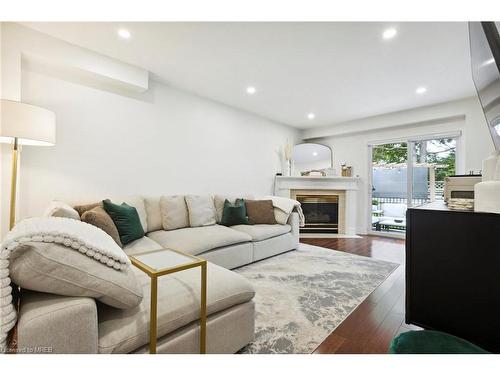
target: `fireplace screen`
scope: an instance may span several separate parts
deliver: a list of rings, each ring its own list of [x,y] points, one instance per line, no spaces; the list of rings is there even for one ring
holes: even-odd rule
[[[301,204],[305,218],[305,226],[299,230],[303,233],[338,233],[338,195],[297,195],[296,198]]]

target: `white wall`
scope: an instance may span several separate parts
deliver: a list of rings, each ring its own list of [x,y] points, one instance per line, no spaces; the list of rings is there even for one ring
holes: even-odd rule
[[[465,172],[471,170],[480,171],[482,160],[493,151],[493,145],[477,98],[466,99],[374,117],[328,127],[312,129],[303,132],[303,137],[332,147],[334,160],[334,167],[339,170],[340,163],[344,161],[353,166],[354,175],[359,175],[362,179],[361,189],[358,193],[358,233],[366,233],[368,224],[367,219],[370,206],[368,198],[369,189],[368,182],[368,144],[372,142],[399,139],[424,135],[460,131],[462,135],[460,141],[462,154],[459,162],[460,172]]]
[[[54,77],[34,70],[30,65],[24,65],[21,75],[20,95],[22,100],[55,111],[57,119],[57,144],[53,147],[24,147],[22,152],[18,218],[39,215],[51,199],[75,201],[100,199],[111,196],[134,194],[214,193],[238,193],[271,194],[275,172],[281,171],[281,163],[277,152],[288,140],[295,141],[300,133],[296,130],[214,102],[172,89],[152,81],[146,93],[127,96]],[[22,45],[18,48],[29,48],[29,40],[8,40]],[[9,188],[9,183],[2,177],[2,191]],[[6,218],[8,214],[4,208],[1,215]]]

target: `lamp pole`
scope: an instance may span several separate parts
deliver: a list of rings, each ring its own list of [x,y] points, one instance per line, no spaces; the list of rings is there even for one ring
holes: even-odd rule
[[[12,154],[12,171],[11,186],[10,209],[10,219],[9,228],[11,231],[15,224],[16,210],[16,197],[17,177],[18,155],[19,150],[18,149],[18,138],[15,136]]]

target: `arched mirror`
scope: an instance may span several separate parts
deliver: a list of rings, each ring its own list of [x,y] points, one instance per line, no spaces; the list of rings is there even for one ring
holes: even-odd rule
[[[322,144],[310,143],[303,143],[294,146],[292,152],[293,170],[293,174],[297,176],[304,175],[304,176],[311,175],[329,175],[333,174],[333,153],[331,148]]]

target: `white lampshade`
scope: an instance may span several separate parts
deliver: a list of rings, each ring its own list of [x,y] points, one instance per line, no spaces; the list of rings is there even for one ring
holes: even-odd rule
[[[14,138],[18,138],[19,145],[27,145],[50,146],[55,144],[55,114],[52,112],[43,108],[28,104],[19,102],[1,99],[0,104],[0,142],[5,143],[12,143]]]

